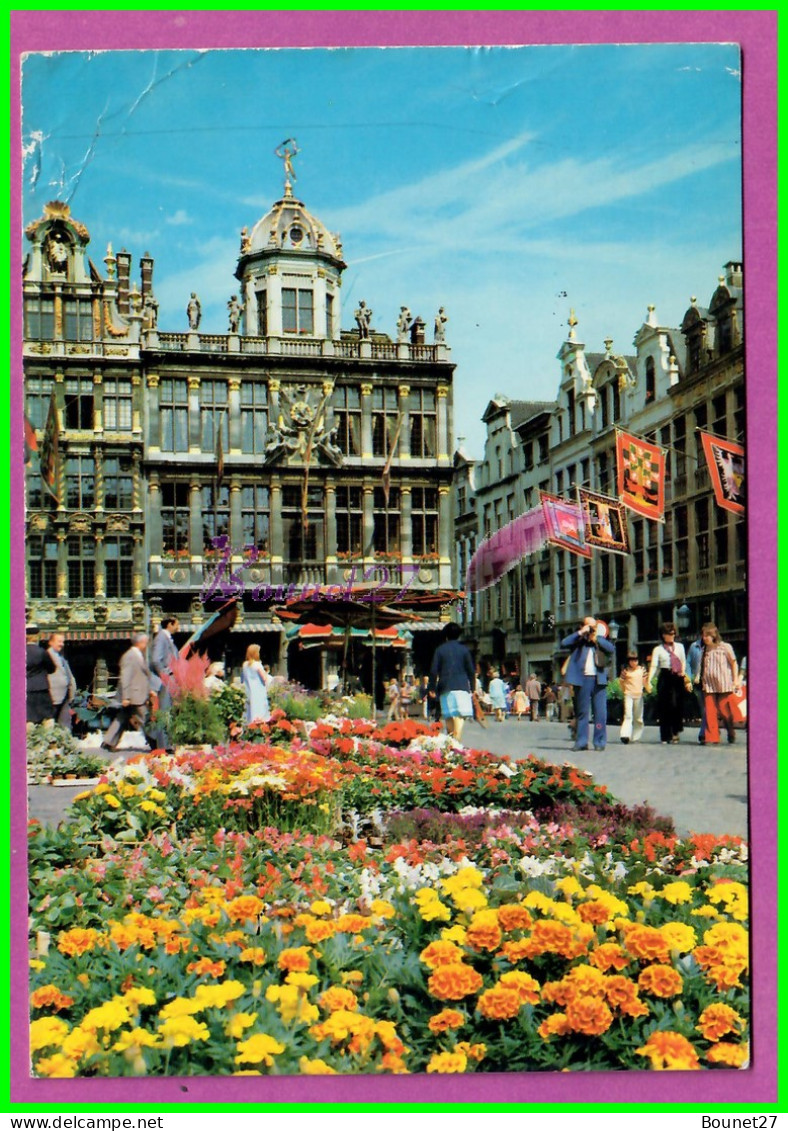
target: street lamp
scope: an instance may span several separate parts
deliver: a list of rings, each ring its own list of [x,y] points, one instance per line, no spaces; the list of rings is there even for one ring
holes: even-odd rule
[[[619,624],[612,618],[608,624],[608,637],[611,643],[615,643],[618,638],[620,630]]]
[[[692,617],[691,610],[685,602],[676,610],[676,617],[677,625],[683,634],[690,626]]]

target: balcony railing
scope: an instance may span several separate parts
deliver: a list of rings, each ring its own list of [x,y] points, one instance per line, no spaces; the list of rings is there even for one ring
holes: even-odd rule
[[[181,352],[194,348],[201,352],[214,353],[240,352],[244,354],[308,357],[333,356],[349,359],[367,359],[382,361],[409,360],[416,362],[432,362],[446,357],[446,347],[442,346],[362,340],[340,340],[295,336],[281,336],[269,337],[222,334],[205,334],[194,331],[182,333],[143,331],[143,345],[165,351]]]

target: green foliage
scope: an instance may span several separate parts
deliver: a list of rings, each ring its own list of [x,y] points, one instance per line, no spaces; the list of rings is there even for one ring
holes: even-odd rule
[[[372,700],[371,696],[361,693],[357,693],[347,705],[347,717],[351,719],[369,719],[372,714]]]
[[[98,776],[106,767],[106,760],[99,755],[87,752],[81,749],[68,730],[56,725],[40,724],[30,729],[27,738],[27,773],[31,782],[47,782],[51,777],[62,778],[69,776],[91,778]]]
[[[185,745],[221,744],[226,738],[227,729],[219,710],[213,699],[199,698],[187,693],[180,696],[170,709],[162,714],[162,720],[172,746]]]
[[[211,701],[215,707],[224,727],[229,730],[231,724],[242,725],[244,720],[246,697],[243,687],[226,683],[220,691],[211,696]]]

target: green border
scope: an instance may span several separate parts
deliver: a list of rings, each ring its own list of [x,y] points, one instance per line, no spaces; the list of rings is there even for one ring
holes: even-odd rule
[[[733,1105],[683,1104],[479,1104],[475,1103],[267,1104],[60,1104],[43,1103],[33,1106],[10,1102],[10,1017],[7,996],[3,995],[2,1010],[4,1023],[0,1035],[0,1052],[2,1056],[2,1094],[7,1102],[6,1113],[150,1113],[154,1114],[227,1112],[232,1113],[394,1112],[587,1113],[783,1113],[788,1089],[788,1063],[778,1055],[777,1105],[745,1103]],[[428,4],[382,2],[350,6],[328,3],[232,4],[232,11],[373,11],[386,10],[459,12],[479,10],[477,4],[439,2]],[[497,3],[489,11],[740,11],[750,11],[749,5],[700,3],[677,5],[655,3],[642,5],[604,4],[567,5],[541,4],[532,9],[519,4]],[[788,415],[782,395],[785,380],[778,376],[777,468],[788,467]],[[216,5],[200,3],[160,6],[142,3],[121,3],[88,10],[105,11],[217,11]],[[777,537],[777,576],[780,580],[788,566],[788,536],[783,499],[778,496]],[[779,763],[788,746],[782,734],[778,741],[778,804],[781,812],[786,794],[786,775]],[[787,866],[782,852],[787,845],[778,825],[777,851],[778,869],[777,879],[778,893],[783,893]],[[77,4],[52,2],[46,5],[30,4],[18,11],[86,10]],[[10,514],[9,507],[8,548],[0,560],[0,583],[9,594]],[[779,61],[786,34],[778,19],[778,56],[777,79],[778,129],[783,85],[780,81]],[[10,906],[10,872],[7,866],[0,874],[0,906]],[[10,97],[11,65],[9,12],[5,45],[9,80],[5,86],[10,134]],[[0,396],[0,435],[10,435],[10,414],[7,397]],[[788,1006],[785,975],[778,966],[778,1011],[780,1015]],[[788,605],[785,587],[778,584],[778,624],[785,624]],[[12,800],[6,775],[2,819],[9,830]],[[4,196],[10,220],[10,143],[7,149]],[[9,312],[11,275],[2,276],[0,299]],[[7,932],[3,965],[7,987],[11,984],[10,940]],[[0,474],[0,487],[10,499],[10,461],[6,461]],[[10,701],[2,701],[2,724],[10,746]],[[778,923],[779,937],[784,939],[787,913],[781,899]],[[788,656],[779,656],[778,677],[788,677]],[[3,382],[10,391],[10,358]],[[782,1048],[782,1024],[778,1025],[778,1042]],[[785,278],[779,262],[778,283]],[[9,837],[6,858],[10,862],[11,846]],[[784,165],[781,159],[778,164],[778,179]],[[10,342],[10,313],[7,323]]]

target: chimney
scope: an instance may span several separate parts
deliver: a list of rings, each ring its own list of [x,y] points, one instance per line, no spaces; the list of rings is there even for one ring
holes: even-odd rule
[[[726,279],[726,283],[728,287],[742,288],[743,284],[743,272],[742,263],[737,261],[730,261],[725,264]]]
[[[143,299],[149,294],[153,294],[153,276],[154,260],[147,251],[140,261],[141,281],[141,291]]]
[[[116,260],[118,285],[117,296],[117,307],[119,312],[123,315],[128,315],[129,311],[129,288],[131,255],[124,249],[117,253]]]

